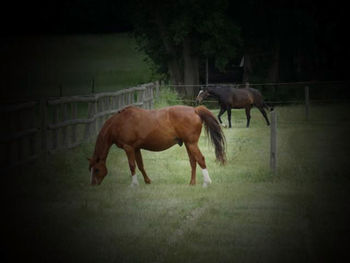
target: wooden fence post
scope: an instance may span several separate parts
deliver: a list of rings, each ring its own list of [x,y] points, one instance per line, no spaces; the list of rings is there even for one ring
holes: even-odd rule
[[[22,138],[18,138],[16,142],[16,159],[15,159],[19,164],[22,160],[23,156],[23,149],[24,139]],[[15,128],[16,132],[20,132],[24,130],[25,130],[25,127],[23,125],[23,118],[21,118],[24,112],[23,110],[23,112],[19,110],[19,111],[16,112],[16,117]]]
[[[154,107],[154,88],[152,85],[149,89],[150,95],[150,104],[149,108],[150,107],[149,109],[153,109]]]
[[[306,120],[309,120],[309,87],[307,86],[305,86],[305,110]]]
[[[277,171],[277,118],[275,110],[272,110],[270,114],[271,119],[270,134],[270,168],[272,172],[272,173],[276,175]]]
[[[52,132],[52,145],[51,143],[50,147],[52,150],[56,150],[58,148],[59,142],[59,131],[58,129],[54,129]],[[60,119],[59,114],[60,116],[60,110],[58,106],[59,105],[54,105],[53,108],[53,124],[57,124],[58,123]]]
[[[206,78],[205,76],[206,82],[205,80],[206,86],[207,87],[208,87],[209,81],[209,69],[208,62],[208,58],[206,58],[205,64]]]
[[[96,110],[95,114],[98,114],[102,112],[103,110],[103,98],[100,98],[96,101],[97,105],[97,112]],[[96,119],[98,119],[97,130],[96,129],[97,133],[101,128],[103,124],[103,116],[100,116]]]
[[[36,128],[35,125],[35,107],[33,107],[29,113],[28,121],[29,125],[28,129],[29,128]],[[36,154],[35,139],[36,139],[35,135],[30,136],[29,141],[30,146],[29,150],[29,154],[32,156],[34,156]]]
[[[71,130],[71,137],[70,146],[74,146],[76,144],[77,138],[76,134],[77,126],[78,125],[72,125]],[[71,119],[73,120],[77,119],[77,103],[72,103],[71,106],[71,117],[72,115]]]
[[[156,100],[159,96],[160,81],[156,81],[155,84],[155,90],[156,88],[155,95]]]
[[[62,144],[63,148],[66,148],[68,145],[68,127],[66,126],[62,128],[62,133],[63,137],[62,140]],[[63,103],[62,105],[61,103],[62,114],[63,118],[62,119],[63,122],[67,121],[69,119],[68,114],[68,105],[67,103]]]
[[[93,127],[94,123],[94,119],[93,121],[86,124],[85,126],[84,137],[84,141],[87,141],[91,135],[92,136],[94,134]],[[88,108],[87,119],[92,119],[94,116],[94,103],[92,102],[88,102]]]
[[[45,99],[41,99],[40,102],[41,124],[40,128],[41,140],[41,151],[45,159],[47,157],[48,149],[48,139],[47,141],[48,135],[47,130],[48,122],[47,124],[48,119],[47,114],[48,109],[47,100]]]
[[[94,77],[91,81],[91,93],[94,94],[95,92],[95,82]]]

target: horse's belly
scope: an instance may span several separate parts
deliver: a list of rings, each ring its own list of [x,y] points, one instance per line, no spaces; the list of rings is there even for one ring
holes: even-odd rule
[[[143,143],[140,148],[147,150],[154,151],[162,151],[167,149],[178,143],[175,138],[171,139],[167,139],[157,138],[158,139],[148,141]]]

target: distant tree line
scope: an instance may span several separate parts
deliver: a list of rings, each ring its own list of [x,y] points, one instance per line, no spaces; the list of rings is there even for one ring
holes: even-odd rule
[[[299,0],[243,0],[239,1],[217,0],[134,0],[127,1],[109,0],[54,0],[46,2],[34,0],[20,3],[5,2],[2,7],[4,15],[0,18],[2,34],[59,34],[131,32],[137,40],[140,49],[146,53],[155,72],[162,74],[174,84],[194,85],[203,83],[207,60],[212,71],[228,73],[244,59],[244,67],[242,81],[259,82],[301,81],[316,80],[343,80],[348,78],[349,45],[347,19],[348,7],[339,1]],[[186,91],[190,96],[194,89],[189,87]]]
[[[244,66],[243,81],[265,81],[269,82],[290,81],[325,80],[341,80],[346,78],[346,64],[348,57],[348,51],[345,18],[345,8],[335,2],[304,1],[300,0],[288,1],[273,0],[269,1],[257,0],[234,1],[222,0],[170,0],[166,1],[152,0],[135,0],[130,2],[129,6],[131,22],[133,26],[133,33],[139,44],[140,49],[146,52],[156,71],[164,74],[175,84],[195,85],[200,83],[204,63],[208,59],[218,70],[225,72],[230,66],[239,64],[244,56]],[[191,95],[191,87],[186,92]]]

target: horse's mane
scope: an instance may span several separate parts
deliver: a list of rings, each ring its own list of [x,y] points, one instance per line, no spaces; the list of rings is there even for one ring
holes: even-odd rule
[[[230,87],[220,86],[214,86],[212,87],[208,87],[208,91],[210,95],[218,98],[219,99],[224,98],[227,94],[228,91],[230,91]]]

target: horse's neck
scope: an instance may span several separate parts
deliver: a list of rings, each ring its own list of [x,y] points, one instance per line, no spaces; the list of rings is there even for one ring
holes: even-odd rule
[[[102,129],[99,134],[97,139],[95,147],[94,156],[97,159],[102,160],[106,160],[110,148],[112,144],[111,137],[106,129]]]
[[[209,92],[211,96],[215,97],[217,99],[221,99],[221,95],[216,91],[218,90],[210,90]]]

